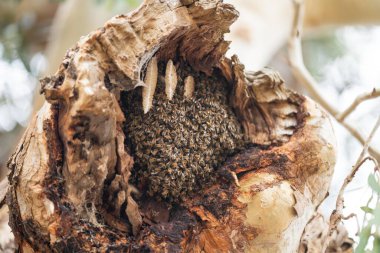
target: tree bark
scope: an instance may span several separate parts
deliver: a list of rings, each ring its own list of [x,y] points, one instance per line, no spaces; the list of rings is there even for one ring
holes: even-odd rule
[[[246,72],[236,56],[229,60],[225,55],[229,43],[222,38],[239,14],[233,7],[218,0],[174,1],[147,0],[139,9],[127,15],[121,15],[112,19],[102,28],[81,39],[67,54],[56,74],[42,80],[42,91],[47,101],[32,121],[8,164],[10,170],[6,201],[10,211],[10,223],[20,252],[105,252],[110,251],[151,252],[297,252],[304,229],[327,194],[335,162],[335,139],[328,115],[312,100],[287,89],[278,74],[268,69],[257,72]],[[137,159],[136,152],[128,144],[131,137],[125,127],[130,116],[126,114],[125,98],[134,92],[147,89],[154,94],[157,80],[159,86],[162,78],[174,91],[178,81],[178,90],[185,89],[187,95],[197,91],[206,80],[223,83],[228,91],[228,106],[234,113],[247,143],[243,149],[225,158],[225,162],[214,168],[209,179],[199,191],[183,195],[180,200],[170,200],[145,192],[134,164]],[[172,59],[177,63],[170,73],[179,77],[163,78],[164,70],[159,65],[154,68],[154,62],[165,63]],[[139,96],[150,110],[144,117],[157,113],[158,98]],[[195,91],[188,88],[189,82],[184,83],[186,70],[194,73]],[[156,175],[150,174],[147,181]]]

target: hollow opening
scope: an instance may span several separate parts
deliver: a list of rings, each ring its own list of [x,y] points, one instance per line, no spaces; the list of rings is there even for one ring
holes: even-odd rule
[[[134,159],[131,181],[141,192],[159,199],[174,201],[178,201],[199,191],[213,182],[215,178],[215,170],[222,165],[227,158],[239,151],[245,146],[245,140],[241,124],[238,121],[229,102],[230,86],[219,71],[214,71],[213,75],[209,76],[201,72],[195,70],[183,60],[173,60],[178,80],[172,101],[168,98],[165,92],[165,76],[167,61],[158,61],[158,76],[151,109],[144,115],[142,103],[142,87],[121,93],[121,105],[126,119],[124,127],[126,138],[126,147]],[[185,97],[185,79],[190,76],[194,77],[194,92],[191,97]]]

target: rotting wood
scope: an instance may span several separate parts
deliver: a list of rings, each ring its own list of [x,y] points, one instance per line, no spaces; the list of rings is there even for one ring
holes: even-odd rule
[[[328,191],[335,162],[335,140],[329,117],[318,105],[308,98],[286,89],[282,80],[274,71],[245,72],[244,67],[235,56],[232,61],[224,56],[229,44],[222,38],[238,15],[233,7],[218,0],[178,1],[147,0],[138,10],[112,19],[102,28],[81,39],[67,54],[56,74],[42,80],[42,91],[47,101],[31,123],[8,165],[10,170],[7,203],[10,210],[10,222],[20,251],[62,252],[122,251],[133,252],[149,251],[156,252],[296,252],[304,229]],[[172,102],[158,100],[160,89],[157,85],[157,94],[149,94],[149,107],[140,105],[142,117],[150,117],[165,103],[175,103],[177,94],[183,103],[194,103],[205,79],[232,91],[224,94],[218,90],[208,98],[202,98],[202,102],[215,109],[227,107],[225,120],[238,121],[242,126],[240,130],[233,127],[225,132],[242,134],[247,142],[225,157],[224,161],[218,158],[209,173],[197,173],[198,167],[187,176],[202,175],[189,182],[182,180],[189,187],[193,187],[195,182],[202,182],[202,188],[197,191],[178,191],[178,198],[166,199],[171,194],[159,194],[155,191],[146,192],[145,182],[136,171],[136,151],[125,128],[125,121],[131,115],[126,115],[124,98],[136,91],[141,94],[142,80],[151,79],[149,63],[153,60],[165,65],[170,59],[177,64],[178,81]],[[217,132],[216,123],[195,124],[194,133]],[[219,154],[221,143],[232,141],[225,139],[207,147]],[[195,83],[184,87],[184,81],[191,71]],[[146,170],[148,180],[156,175]],[[158,64],[157,75],[165,74]],[[167,179],[162,186],[170,185],[172,179]],[[171,140],[180,141],[180,136],[175,136]],[[188,166],[201,160],[195,158]],[[201,116],[194,111],[192,118]],[[228,114],[232,109],[236,117]],[[184,150],[194,144],[188,143]],[[214,110],[217,116],[221,111]]]

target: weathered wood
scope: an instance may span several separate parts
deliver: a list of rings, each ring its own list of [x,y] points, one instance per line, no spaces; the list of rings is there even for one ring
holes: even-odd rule
[[[244,74],[244,69],[235,56],[231,61],[224,56],[229,44],[222,38],[238,15],[232,6],[218,0],[178,1],[147,0],[139,9],[127,15],[121,15],[112,19],[102,28],[85,37],[68,52],[56,75],[42,80],[42,91],[47,101],[31,123],[8,165],[10,170],[7,203],[10,210],[10,222],[20,251],[51,252],[118,251],[139,252],[295,252],[298,248],[304,228],[327,193],[335,161],[335,141],[328,115],[311,100],[286,89],[276,72],[266,71]],[[233,156],[213,172],[212,179],[198,192],[182,196],[180,200],[170,201],[147,194],[137,178],[130,178],[134,168],[134,153],[128,144],[129,140],[123,125],[126,116],[121,98],[144,84],[151,76],[145,70],[153,56],[159,62],[183,62],[198,74],[196,81],[201,84],[204,73],[227,86],[230,91],[230,104],[242,126],[245,137],[250,143],[244,150]],[[177,89],[185,89],[187,102],[195,102],[194,80],[184,88],[185,75],[176,75]],[[165,72],[155,68],[148,71],[157,71],[158,80]],[[181,73],[182,64],[170,69]],[[155,104],[150,101],[149,108]]]

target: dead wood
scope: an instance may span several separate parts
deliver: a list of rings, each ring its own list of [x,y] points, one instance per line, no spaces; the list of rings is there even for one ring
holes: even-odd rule
[[[162,252],[295,252],[298,248],[304,228],[327,193],[335,162],[335,139],[328,115],[312,100],[287,89],[278,74],[269,70],[245,73],[243,65],[235,57],[231,60],[224,56],[229,44],[222,38],[238,15],[233,7],[218,0],[178,1],[147,0],[138,10],[112,19],[102,28],[81,39],[74,48],[70,49],[56,74],[41,81],[43,93],[47,101],[29,126],[8,164],[10,171],[6,202],[10,210],[10,221],[20,252],[91,252],[95,251]],[[156,159],[160,151],[139,156],[137,145],[139,140],[146,142],[145,133],[156,149],[164,130],[171,136],[180,124],[169,120],[168,129],[157,129],[160,134],[144,132],[140,136],[129,133],[131,116],[127,105],[138,101],[134,112],[141,118],[140,125],[149,128],[148,119],[158,122],[154,117],[162,108],[171,106],[173,115],[181,113],[180,109],[195,104],[215,117],[208,118],[203,124],[193,122],[204,115],[194,111],[190,116],[189,132],[196,142],[173,147],[173,151],[167,153],[170,161],[181,151],[181,165],[172,163],[167,170],[160,170],[167,176],[159,179],[154,168],[148,168],[152,158]],[[153,179],[162,180],[162,189],[168,189],[183,176],[187,187],[174,196],[151,187]],[[201,141],[205,148],[190,161],[186,161],[186,148],[191,153],[199,149]],[[226,133],[234,134],[221,139],[197,137],[199,133],[222,135]],[[199,168],[207,168],[209,159],[201,159],[202,154],[216,159],[207,173],[199,172]],[[238,122],[241,126],[224,125],[220,122]],[[213,121],[222,111],[224,120]],[[179,134],[167,142],[181,141]],[[231,151],[225,143],[235,147]]]

